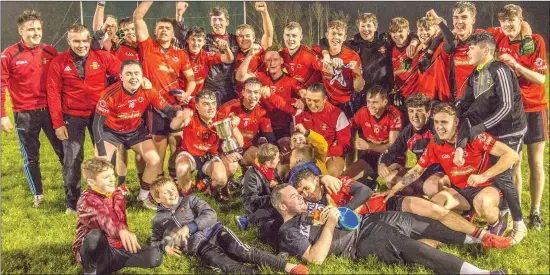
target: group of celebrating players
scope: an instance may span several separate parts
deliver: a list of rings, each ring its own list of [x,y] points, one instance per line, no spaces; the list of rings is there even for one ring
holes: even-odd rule
[[[545,43],[541,36],[533,34],[518,5],[505,5],[498,14],[500,28],[474,29],[476,9],[472,2],[457,2],[453,8],[452,29],[432,9],[416,22],[417,32],[413,33],[408,21],[401,16],[391,20],[388,33],[379,33],[376,15],[363,12],[355,22],[359,32],[348,40],[346,23],[337,19],[328,23],[322,42],[313,47],[302,44],[302,27],[294,21],[284,26],[282,50],[273,46],[274,28],[265,2],[255,2],[256,11],[261,13],[263,33],[258,39],[252,25],[238,25],[235,35],[227,32],[230,17],[226,8],[216,7],[210,11],[211,34],[200,27],[186,27],[184,18],[188,3],[176,2],[176,18],[158,18],[152,38],[144,18],[153,2],[141,2],[131,17],[118,20],[104,13],[105,1],[97,3],[92,32],[79,23],[67,29],[68,50],[59,54],[52,46],[42,43],[42,22],[37,11],[24,11],[17,21],[21,41],[2,52],[2,131],[11,132],[13,127],[5,111],[5,94],[10,93],[17,134],[24,161],[24,169],[33,197],[32,207],[40,207],[44,200],[39,162],[39,133],[43,129],[62,165],[65,191],[65,213],[78,215],[74,253],[85,274],[110,273],[127,266],[154,267],[161,264],[163,252],[176,256],[183,254],[200,258],[202,264],[227,273],[258,273],[242,263],[264,264],[292,274],[308,274],[307,266],[288,263],[284,256],[289,254],[309,263],[322,264],[329,253],[359,259],[373,254],[386,263],[417,262],[439,273],[468,274],[505,274],[507,269],[491,271],[477,267],[453,255],[436,249],[438,243],[479,244],[489,248],[506,248],[520,242],[528,234],[520,206],[522,144],[527,144],[530,173],[531,207],[529,225],[541,230],[540,205],[544,183],[543,156],[548,124],[548,109],[544,84],[547,68]],[[129,148],[134,151],[140,186],[138,200],[157,213],[152,222],[151,246],[139,244],[135,235],[128,230],[125,198],[130,192],[126,183]],[[221,203],[231,202],[234,189],[240,189],[245,214],[233,218],[240,230],[259,226],[259,238],[272,246],[279,256],[248,246],[218,220],[216,212],[193,192],[205,191]],[[337,207],[347,207],[361,216],[359,229],[347,230],[338,226],[340,213]],[[83,162],[86,127],[94,145],[95,158]],[[410,169],[405,167],[408,149],[417,156],[417,164]],[[473,224],[476,216],[488,224],[486,230]],[[379,176],[386,183],[387,191],[377,192]],[[164,177],[164,163],[169,146],[168,177]],[[89,188],[81,194],[82,175]],[[228,133],[220,133],[219,125],[226,123]],[[239,179],[233,178],[239,167],[243,176]]]

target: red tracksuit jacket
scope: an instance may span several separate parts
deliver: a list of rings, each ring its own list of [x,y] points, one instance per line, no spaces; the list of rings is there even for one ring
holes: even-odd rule
[[[1,84],[1,116],[6,117],[5,104],[5,96],[6,92],[10,93],[13,108],[13,112],[29,111],[47,107],[46,83],[48,70],[52,60],[58,55],[57,50],[51,46],[43,43],[33,48],[27,47],[22,40],[20,42],[5,49],[1,56],[2,69]]]
[[[80,77],[69,49],[52,60],[48,73],[47,88],[47,96],[49,109],[52,120],[53,126],[56,129],[64,125],[62,113],[75,116],[85,117],[89,117],[94,113],[96,105],[106,85],[106,75],[119,76],[121,62],[114,56],[106,51],[98,50],[90,50],[85,63],[85,79]]]

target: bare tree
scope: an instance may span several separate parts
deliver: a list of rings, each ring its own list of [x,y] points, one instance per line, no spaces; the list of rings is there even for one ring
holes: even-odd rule
[[[316,19],[317,25],[317,44],[319,44],[321,38],[322,28],[323,16],[325,8],[325,6],[319,2],[315,2],[312,6],[313,13]]]

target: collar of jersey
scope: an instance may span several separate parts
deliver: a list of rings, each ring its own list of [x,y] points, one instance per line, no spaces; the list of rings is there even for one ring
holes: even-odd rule
[[[493,62],[494,58],[492,58],[487,61],[483,63],[478,65],[476,68],[477,71],[480,71],[486,67],[486,65],[488,65],[492,60]]]

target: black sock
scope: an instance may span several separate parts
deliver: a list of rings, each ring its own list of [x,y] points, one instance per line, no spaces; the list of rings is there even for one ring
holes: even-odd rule
[[[126,179],[126,176],[119,176],[117,177],[118,185],[119,186],[120,186],[125,183]]]

